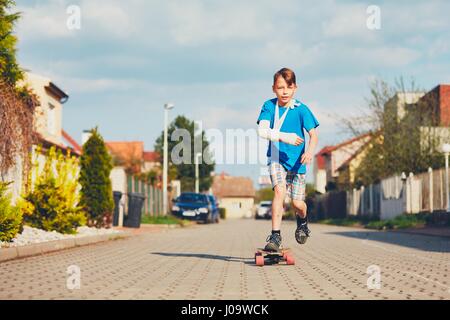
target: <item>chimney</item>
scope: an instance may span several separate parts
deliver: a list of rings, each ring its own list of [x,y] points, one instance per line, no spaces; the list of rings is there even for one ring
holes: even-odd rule
[[[82,138],[81,140],[83,146],[85,142],[89,139],[92,134],[90,131],[91,130],[83,130],[82,134]]]

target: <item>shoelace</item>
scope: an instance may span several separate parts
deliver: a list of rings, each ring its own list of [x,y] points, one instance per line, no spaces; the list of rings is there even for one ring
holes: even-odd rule
[[[274,242],[279,246],[281,242],[280,240],[281,240],[280,238],[282,237],[278,236],[278,237],[274,234],[272,234],[267,237],[266,242],[270,242],[272,241]]]

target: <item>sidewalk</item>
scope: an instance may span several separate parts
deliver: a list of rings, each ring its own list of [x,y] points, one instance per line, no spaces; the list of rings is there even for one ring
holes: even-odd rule
[[[158,232],[182,227],[178,225],[166,225],[162,224],[158,225],[154,224],[141,224],[141,228],[113,227],[113,230],[122,231],[122,232],[114,234],[110,234],[87,236],[76,238],[55,240],[25,245],[10,247],[6,247],[0,248],[0,262],[43,254],[67,249],[81,246],[90,245],[112,240],[124,239],[129,237]],[[193,224],[189,224],[184,227],[191,227]]]

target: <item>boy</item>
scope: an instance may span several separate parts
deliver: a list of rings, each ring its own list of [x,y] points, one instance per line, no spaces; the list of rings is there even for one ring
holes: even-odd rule
[[[307,106],[298,100],[293,98],[297,89],[295,73],[286,67],[275,73],[272,88],[277,98],[266,101],[263,106],[257,121],[258,126],[258,135],[270,141],[267,153],[269,170],[274,196],[272,204],[272,233],[268,236],[265,250],[272,251],[278,251],[282,248],[280,228],[283,210],[283,205],[286,193],[292,200],[292,204],[296,212],[297,228],[295,232],[296,241],[301,244],[305,243],[310,234],[307,223],[307,209],[305,201],[306,165],[310,164],[318,139],[316,129],[319,123]],[[310,138],[308,147],[305,151],[305,143],[304,128],[308,133]]]

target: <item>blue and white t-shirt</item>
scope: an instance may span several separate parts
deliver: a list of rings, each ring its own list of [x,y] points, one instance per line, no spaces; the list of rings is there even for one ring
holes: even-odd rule
[[[289,111],[280,129],[280,132],[291,133],[297,134],[304,142],[297,146],[288,144],[283,142],[274,142],[270,141],[268,148],[267,155],[269,161],[275,161],[280,162],[287,170],[302,174],[306,174],[306,165],[301,163],[301,157],[305,151],[305,138],[304,129],[309,132],[310,130],[319,126],[319,122],[314,116],[308,107],[295,98],[293,106]],[[266,120],[270,121],[270,128],[274,128],[275,110],[277,101],[277,97],[266,101],[263,105],[258,119],[257,124],[262,120]],[[288,108],[289,107],[279,107],[279,117],[281,118]],[[276,156],[278,153],[279,157]]]

